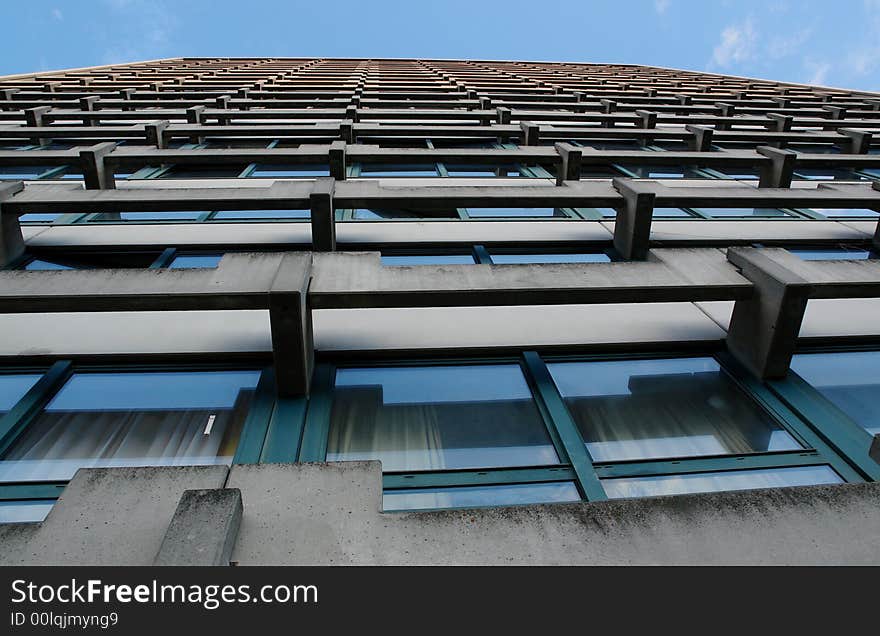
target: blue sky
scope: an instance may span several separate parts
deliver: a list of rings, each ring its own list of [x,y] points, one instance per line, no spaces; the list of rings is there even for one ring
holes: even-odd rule
[[[429,57],[637,63],[868,90],[880,90],[880,0],[543,0],[539,2],[484,0],[331,0],[29,0],[25,2],[4,2],[4,51],[0,59],[0,75],[179,56],[278,56]]]

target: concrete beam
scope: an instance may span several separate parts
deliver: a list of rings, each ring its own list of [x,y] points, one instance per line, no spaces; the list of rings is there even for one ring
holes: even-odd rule
[[[314,251],[334,251],[336,247],[336,238],[334,196],[335,181],[332,177],[326,178],[321,177],[315,180],[314,186],[309,196],[312,234],[312,243]]]
[[[497,123],[501,125],[506,125],[511,123],[511,109],[506,107],[498,107],[496,110]]]
[[[524,121],[519,123],[522,131],[522,145],[527,146],[537,146],[539,143],[539,125],[529,122]]]
[[[644,260],[647,256],[650,239],[651,226],[655,201],[655,195],[650,185],[632,179],[615,178],[612,183],[614,188],[621,194],[624,200],[624,205],[617,210],[613,240],[614,247],[622,257],[628,260]]]
[[[166,144],[164,136],[164,132],[168,127],[170,123],[168,120],[161,120],[144,124],[144,132],[147,145],[155,146],[158,149],[162,149],[166,148]]]
[[[223,488],[219,489],[186,490],[181,497],[153,563],[158,566],[228,566],[240,528],[243,510],[241,492],[238,488]]]
[[[0,184],[0,269],[13,263],[25,253],[25,246],[18,217],[13,214],[3,213],[4,202],[25,188],[23,182],[19,181]]]
[[[793,116],[776,113],[768,113],[766,116],[769,121],[767,125],[767,130],[774,132],[791,132],[793,121]]]
[[[870,150],[873,134],[872,132],[868,131],[846,128],[839,128],[837,132],[847,138],[845,142],[841,144],[843,151],[848,154],[867,154]]]
[[[734,357],[759,379],[783,378],[787,374],[797,341],[809,297],[813,290],[810,283],[758,248],[729,248],[727,254],[728,260],[740,269],[743,275],[755,285],[755,291],[752,297],[739,300],[735,303],[726,341],[728,348]],[[795,256],[786,252],[790,258],[800,260]]]
[[[758,146],[755,151],[771,160],[769,164],[765,164],[761,169],[759,184],[759,188],[787,188],[791,185],[797,153],[792,151],[762,146]]]
[[[105,157],[117,147],[116,142],[105,142],[80,151],[79,155],[86,189],[115,189],[115,180],[113,171],[105,161]]]

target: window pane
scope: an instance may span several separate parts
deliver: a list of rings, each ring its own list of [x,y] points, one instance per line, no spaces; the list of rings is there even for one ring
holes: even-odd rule
[[[487,217],[497,217],[501,218],[508,217],[562,217],[566,216],[562,211],[556,208],[468,208],[467,213],[469,217],[474,217],[478,218]]]
[[[451,218],[460,218],[455,210],[446,210],[426,212],[416,210],[398,209],[394,210],[388,209],[355,209],[353,213],[353,218],[357,220],[387,220],[410,219]]]
[[[25,264],[24,269],[30,271],[69,270],[77,269],[71,266],[59,263],[41,259],[35,259]]]
[[[558,458],[519,366],[509,365],[459,365],[449,366],[340,369],[337,373],[329,436],[327,461],[379,459],[385,471],[428,470],[557,464]]]
[[[493,165],[446,164],[445,166],[449,177],[506,177],[511,178],[524,176],[519,168],[513,165],[503,165],[499,166]]]
[[[174,257],[167,267],[171,269],[200,268],[216,268],[224,254],[206,254],[204,255],[182,255]]]
[[[813,211],[827,217],[865,217],[874,218],[878,216],[879,212],[869,209],[848,209],[844,208],[836,209],[831,209],[813,208]]]
[[[804,260],[867,260],[874,257],[871,251],[863,250],[837,248],[803,248],[799,249],[789,248],[787,250]]]
[[[292,177],[312,177],[329,176],[329,167],[316,165],[268,165],[258,164],[255,169],[249,176],[252,177],[273,177],[277,178]]]
[[[783,217],[790,216],[780,209],[768,208],[696,208],[697,211],[711,217]]]
[[[842,479],[829,466],[804,466],[794,467],[721,472],[629,478],[605,479],[600,481],[609,498],[628,498],[753,489],[843,483]]]
[[[10,410],[40,378],[42,374],[4,374],[0,376],[0,415],[4,414]]]
[[[694,218],[694,215],[684,209],[678,208],[654,208],[652,216],[655,217],[683,217]]]
[[[880,351],[864,351],[858,352],[803,354],[795,355],[792,360],[791,369],[872,435],[880,433],[880,405],[877,400],[880,395]]]
[[[25,523],[42,522],[46,517],[55,503],[55,500],[27,500],[25,501],[4,501],[0,502],[0,523]]]
[[[533,254],[519,253],[521,254],[506,253],[498,254],[490,253],[493,264],[546,263],[599,263],[610,262],[610,258],[605,253],[555,253]]]
[[[52,169],[51,166],[29,166],[25,167],[0,167],[0,180],[32,180],[37,178],[42,174]]]
[[[383,507],[385,511],[498,506],[546,503],[576,502],[581,500],[575,484],[571,482],[523,484],[492,486],[397,490],[385,490],[383,497]]]
[[[156,211],[154,212],[130,212],[108,213],[100,213],[95,215],[94,220],[101,221],[180,221],[197,220],[206,212],[200,211]]]
[[[19,216],[19,222],[52,222],[59,218],[62,214],[52,213],[27,213]]]
[[[473,256],[460,254],[435,254],[431,255],[381,255],[381,264],[388,266],[423,265],[452,264],[475,264]]]
[[[78,468],[87,467],[228,464],[231,460],[260,375],[258,371],[207,372],[77,373],[68,381],[0,461],[0,481],[62,480],[71,478]]]
[[[800,445],[766,413],[740,390],[713,359],[701,358],[554,363],[547,365],[578,426],[593,459],[598,462],[673,457],[733,454],[798,449]]]
[[[161,174],[159,178],[164,179],[182,179],[191,178],[195,179],[204,178],[237,178],[243,171],[246,166],[197,166],[193,165],[189,166],[182,165],[173,167]]]
[[[310,219],[310,210],[235,210],[233,211],[219,211],[214,214],[212,219],[224,220],[233,219]]]
[[[416,165],[382,164],[362,164],[360,170],[360,176],[373,178],[378,177],[433,177],[439,174],[435,166],[431,165],[424,165],[420,166]]]

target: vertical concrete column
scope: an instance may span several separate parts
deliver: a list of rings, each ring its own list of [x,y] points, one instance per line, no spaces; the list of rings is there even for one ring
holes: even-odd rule
[[[511,109],[506,107],[498,107],[496,110],[496,115],[497,123],[503,125],[510,124],[511,120]],[[488,124],[488,120],[486,123]]]
[[[836,131],[846,138],[840,145],[844,153],[849,154],[867,154],[870,150],[872,139],[872,132],[848,128],[840,128]]]
[[[529,122],[520,122],[520,127],[522,131],[522,145],[529,146],[537,146],[539,142],[539,125]]]
[[[238,488],[224,488],[220,489],[184,490],[153,563],[158,566],[228,566],[240,528],[243,510],[241,492]]]
[[[115,180],[113,171],[108,169],[104,158],[116,148],[117,142],[104,142],[80,151],[81,166],[83,173],[86,189],[115,189]]]
[[[19,181],[0,184],[0,267],[5,267],[17,260],[24,252],[25,248],[18,215],[9,213],[3,210],[3,203],[17,193],[24,189],[24,183]]]
[[[770,163],[762,167],[759,182],[759,188],[788,188],[791,184],[797,153],[792,151],[774,148],[766,146],[760,146],[756,148],[756,152],[770,159]]]
[[[880,111],[880,100],[866,100],[865,105],[868,109],[875,112]]]
[[[718,116],[724,118],[731,118],[735,115],[736,107],[732,104],[724,102],[717,102],[713,105],[718,109],[719,113]],[[727,131],[731,130],[732,126],[730,122],[722,121],[718,121],[715,127],[718,131]]]
[[[96,104],[99,100],[99,96],[93,96],[81,97],[79,101],[81,110],[84,112],[94,112],[96,109]],[[98,121],[88,118],[83,117],[83,125],[94,126],[98,125]]]
[[[688,140],[688,146],[691,151],[707,152],[711,150],[714,129],[708,126],[687,124],[684,128],[693,135]]]
[[[314,365],[314,351],[311,312],[308,302],[308,290],[311,278],[311,268],[312,256],[311,252],[301,253],[289,252],[284,254],[269,293],[269,310],[275,372],[278,395],[284,397],[300,397],[308,394]]]
[[[781,109],[790,109],[792,100],[789,98],[778,96],[770,96],[770,101],[774,102]]]
[[[356,105],[350,104],[352,105],[347,106],[345,112],[345,119],[349,120],[356,123],[359,119],[358,109]]]
[[[166,120],[158,120],[160,121],[149,122],[144,125],[146,143],[160,149],[166,148],[166,144],[164,136],[164,130],[168,127],[170,122]]]
[[[754,284],[754,293],[751,298],[736,301],[728,330],[727,346],[733,356],[759,379],[781,378],[787,374],[797,341],[812,286],[776,258],[772,259],[759,248],[728,248],[727,260],[740,269],[742,274]],[[788,254],[793,259],[797,259],[795,255]]]
[[[339,140],[331,142],[328,154],[330,176],[337,180],[346,180],[346,142]]]
[[[657,120],[657,113],[652,111],[644,110],[635,110],[635,114],[641,119],[641,127],[644,129],[652,129],[656,128]]]
[[[674,95],[682,106],[688,106],[692,105],[693,101],[691,95],[683,94]],[[684,109],[678,112],[679,114],[688,115],[688,109]]]
[[[199,125],[204,125],[204,116],[205,106],[201,105],[196,106],[193,106],[186,109],[186,116],[188,124]],[[195,134],[190,136],[189,143],[196,144],[202,143],[203,137],[197,134]]]
[[[615,178],[612,183],[614,187],[624,198],[624,206],[617,211],[613,240],[614,247],[622,257],[628,260],[645,260],[648,253],[655,198],[655,194],[649,185],[632,179]]]
[[[32,108],[26,109],[24,111],[27,127],[44,127],[48,123],[44,121],[44,117],[51,111],[51,106],[40,106]],[[30,137],[30,139],[33,144],[40,145],[45,145],[50,141],[49,139],[37,136]]]
[[[617,111],[617,102],[613,100],[607,99],[600,99],[600,103],[602,106],[602,110],[603,114],[610,115]],[[602,122],[602,127],[613,127],[614,123],[612,119],[608,118]]]
[[[4,88],[0,90],[0,99],[6,102],[10,102],[13,101],[13,96],[20,91],[16,88]],[[3,105],[2,110],[11,111],[16,109],[15,104],[10,104],[6,105]]]
[[[336,247],[335,213],[333,199],[335,180],[331,177],[320,177],[315,180],[314,190],[310,194],[310,201],[312,240],[313,250],[318,251],[335,251]]]
[[[353,123],[351,120],[343,120],[340,124],[340,136],[343,141],[348,144],[351,143],[355,143],[355,137]]]
[[[128,87],[130,88],[124,88],[119,90],[119,98],[125,102],[132,101],[133,95],[136,89]],[[133,109],[130,106],[123,104],[120,109],[124,111]]]
[[[792,128],[793,118],[791,115],[786,115],[778,113],[769,113],[765,116],[770,121],[766,124],[766,128],[770,131],[781,132],[790,132]]]
[[[582,161],[582,149],[569,143],[558,142],[553,145],[561,157],[561,164],[557,176],[557,185],[563,185],[564,181],[575,180],[580,180]]]

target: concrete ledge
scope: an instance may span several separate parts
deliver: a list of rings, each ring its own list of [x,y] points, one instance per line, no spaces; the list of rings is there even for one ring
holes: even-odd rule
[[[154,565],[167,566],[215,566],[228,565],[234,544],[238,535],[242,513],[242,501],[240,489],[203,489],[185,491],[182,496],[154,561]]]

